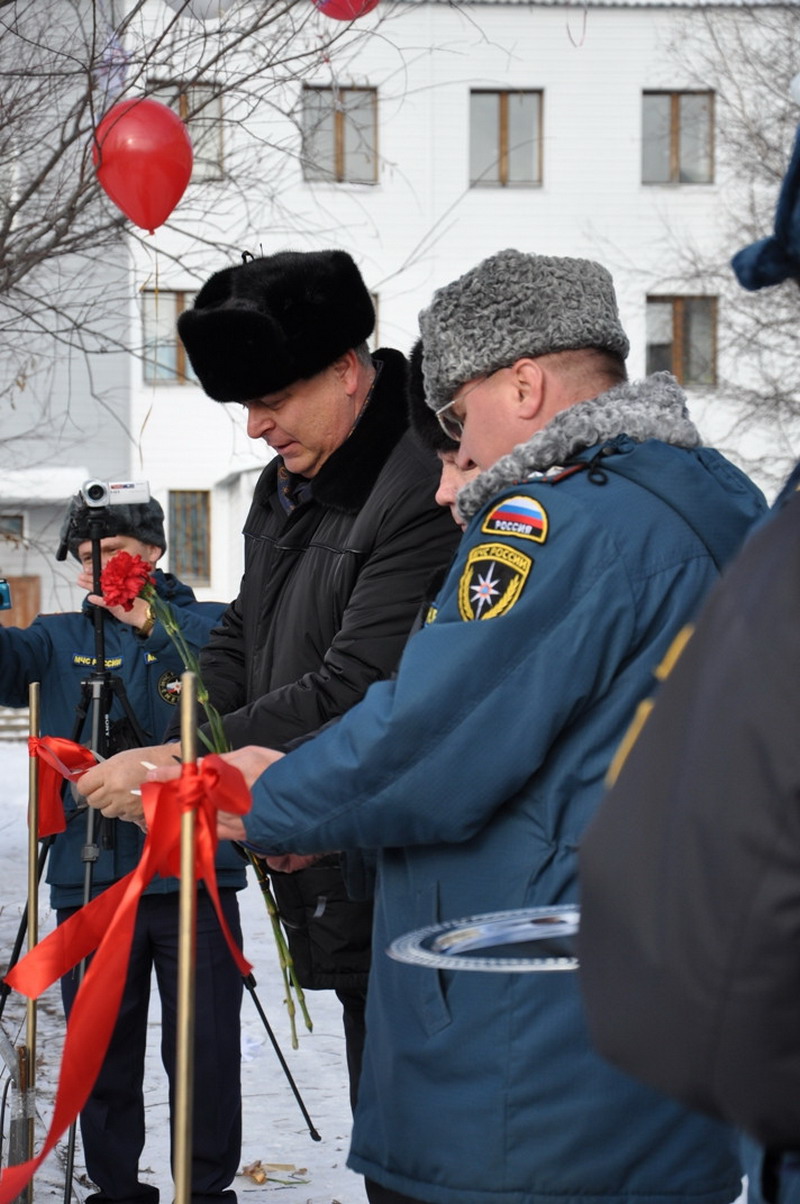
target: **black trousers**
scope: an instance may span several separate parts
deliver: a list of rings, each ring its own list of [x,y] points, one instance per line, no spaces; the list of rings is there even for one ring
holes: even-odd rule
[[[176,1045],[178,935],[178,894],[144,895],[139,904],[129,968],[118,1020],[100,1074],[79,1119],[87,1174],[100,1191],[91,1198],[98,1204],[156,1204],[159,1189],[139,1181],[139,1160],[146,1140],[143,1084],[151,974],[154,967],[162,1008],[161,1055],[169,1084],[170,1118],[174,1107]],[[240,1012],[243,983],[223,937],[212,903],[204,890],[199,890],[197,913],[195,1042],[191,1191],[193,1204],[235,1204],[236,1194],[228,1189],[238,1169],[241,1143]],[[242,942],[236,891],[224,888],[220,893],[222,909],[235,940]],[[77,992],[77,975],[71,973],[62,979],[62,996],[67,1017]],[[59,924],[77,909],[64,909],[57,912]]]
[[[366,996],[366,988],[362,989],[336,989],[335,993],[343,1008],[343,1024],[349,1084],[349,1095],[351,1111],[355,1113],[366,1032],[365,1018]]]

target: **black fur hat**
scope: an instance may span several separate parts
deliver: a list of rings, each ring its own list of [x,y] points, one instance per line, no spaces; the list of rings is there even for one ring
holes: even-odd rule
[[[458,450],[458,444],[445,433],[439,422],[435,412],[428,405],[425,399],[425,392],[422,368],[422,340],[418,339],[412,348],[409,358],[409,367],[407,393],[410,426],[417,440],[427,449],[436,452],[452,452]]]
[[[110,505],[102,511],[103,524],[100,539],[123,534],[165,550],[167,545],[164,530],[164,512],[159,502],[153,498],[145,503]],[[98,515],[98,510],[87,507],[80,492],[71,499],[62,523],[57,560],[65,560],[67,550],[78,560],[78,546],[92,537],[92,519]]]
[[[311,252],[283,252],[249,261],[214,274],[198,293],[193,306],[178,318],[178,331],[204,391],[216,401],[245,402],[282,389],[300,379],[309,379],[332,364],[341,354],[366,342],[374,327],[375,315],[370,295],[351,256],[342,250]]]

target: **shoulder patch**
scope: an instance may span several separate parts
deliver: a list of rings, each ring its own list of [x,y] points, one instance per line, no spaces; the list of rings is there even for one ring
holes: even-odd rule
[[[475,546],[470,552],[458,586],[458,601],[460,617],[465,621],[494,618],[509,611],[517,601],[533,565],[533,558],[505,544],[497,543],[488,543]]]
[[[181,677],[172,671],[168,670],[161,674],[157,682],[157,690],[160,697],[163,701],[172,705],[177,705],[180,697],[181,689]]]
[[[491,535],[511,535],[541,543],[545,542],[548,532],[548,517],[544,508],[538,500],[524,495],[517,495],[503,500],[491,508],[482,525],[481,531]]]

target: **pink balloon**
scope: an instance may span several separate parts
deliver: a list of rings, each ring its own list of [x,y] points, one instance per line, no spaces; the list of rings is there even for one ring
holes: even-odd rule
[[[337,20],[352,21],[366,14],[376,7],[380,0],[313,0],[315,7],[326,16]]]
[[[185,124],[171,108],[153,99],[142,98],[122,101],[108,111],[97,126],[92,154],[99,182],[108,196],[134,224],[152,233],[168,218],[181,198],[191,177],[193,158],[191,142]]]

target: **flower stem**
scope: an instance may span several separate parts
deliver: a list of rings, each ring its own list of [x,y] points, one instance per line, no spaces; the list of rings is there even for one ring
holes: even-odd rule
[[[188,671],[195,673],[197,698],[208,720],[209,734],[199,730],[199,737],[210,752],[220,754],[230,751],[221,715],[211,702],[200,673],[197,657],[187,643],[176,620],[171,606],[160,597],[152,585],[146,584],[140,593],[152,606],[157,619],[161,622]],[[313,1027],[307,1008],[303,990],[297,978],[294,964],[280,920],[279,912],[270,888],[269,878],[262,861],[249,850],[245,850],[249,861],[255,871],[270,920],[285,992],[285,1002],[290,1022],[292,1048],[298,1048],[295,1017],[296,1011],[292,990],[297,1000],[306,1028],[312,1032]]]
[[[293,960],[281,925],[279,913],[270,888],[269,878],[262,861],[249,850],[245,850],[249,861],[255,871],[271,922],[279,957],[279,962],[284,983],[286,1005],[290,1020],[292,1047],[296,1049],[298,1045],[295,1018],[296,1011],[292,995],[293,989],[307,1030],[313,1032],[313,1025],[308,1012],[303,989],[297,978]]]

